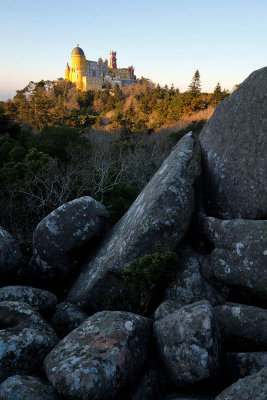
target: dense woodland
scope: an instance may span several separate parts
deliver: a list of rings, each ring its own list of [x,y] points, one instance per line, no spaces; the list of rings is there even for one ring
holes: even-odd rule
[[[77,197],[89,195],[104,203],[110,212],[110,225],[114,224],[125,212],[162,162],[176,142],[189,130],[199,132],[205,121],[196,117],[201,110],[214,109],[229,93],[221,88],[219,82],[212,93],[202,93],[199,72],[196,71],[188,90],[181,94],[177,88],[161,87],[142,77],[137,83],[121,89],[117,85],[113,90],[107,85],[103,91],[95,91],[79,92],[71,83],[64,80],[31,82],[22,90],[18,90],[13,99],[0,103],[0,224],[17,238],[24,248],[25,252],[30,251],[32,233],[35,227],[42,218],[58,206]],[[192,124],[185,129],[163,130],[172,125],[189,117]]]

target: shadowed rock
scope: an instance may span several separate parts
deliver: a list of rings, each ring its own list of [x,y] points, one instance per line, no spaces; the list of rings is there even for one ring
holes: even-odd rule
[[[11,235],[1,227],[0,228],[0,274],[2,274],[14,269],[18,268],[22,260],[22,253],[17,243]]]
[[[180,308],[176,311],[160,319],[154,323],[154,334],[157,348],[160,356],[170,377],[176,386],[186,386],[190,384],[194,384],[213,377],[219,372],[220,346],[220,333],[213,312],[211,305],[203,299],[202,301],[189,305]]]
[[[267,271],[266,267],[267,263],[267,221],[243,220],[231,220],[223,221],[210,217],[203,219],[203,228],[208,238],[217,247],[211,253],[209,261],[204,264],[202,271],[205,278],[209,279],[213,282],[226,286],[231,289],[238,295],[244,295],[246,298],[267,301]]]
[[[59,338],[62,338],[76,328],[89,317],[89,316],[75,305],[67,302],[62,302],[56,306],[55,311],[50,320],[51,325],[57,334]]]
[[[262,370],[257,373],[239,380],[233,384],[216,397],[215,400],[265,400],[267,397],[267,368],[263,368]]]
[[[79,399],[102,400],[114,398],[123,387],[134,382],[143,367],[146,358],[148,347],[148,343],[151,333],[152,321],[148,319],[131,313],[104,311],[91,316],[81,325],[62,340],[45,359],[45,370],[50,382],[60,394],[71,399]]]
[[[38,278],[52,281],[57,280],[61,283],[66,278],[74,274],[78,266],[81,257],[84,252],[88,255],[94,248],[91,243],[104,232],[107,218],[107,212],[104,206],[90,197],[86,196],[69,202],[59,207],[51,213],[40,222],[35,230],[33,240],[33,257],[31,261],[31,266]]]
[[[10,376],[17,374],[38,374],[42,368],[44,358],[52,349],[56,344],[58,340],[56,334],[43,318],[27,304],[22,302],[17,302],[5,301],[0,303],[0,382]]]
[[[24,376],[16,375],[6,379],[0,386],[0,400],[59,400],[59,398],[53,387],[47,382],[42,379],[30,376]]]
[[[127,296],[124,292],[124,288],[121,278],[125,268],[134,260],[145,254],[155,252],[155,243],[160,242],[165,249],[173,250],[184,236],[189,226],[194,207],[194,192],[192,184],[200,174],[199,151],[191,133],[189,133],[179,141],[172,152],[141,193],[125,215],[115,226],[108,235],[94,256],[84,266],[78,278],[70,289],[67,299],[85,309],[101,310],[107,308],[112,297],[120,295],[126,300]],[[131,304],[126,304],[125,309],[131,309]]]
[[[253,72],[229,97],[219,104],[211,118],[205,125],[200,134],[200,142],[202,150],[203,171],[204,179],[206,204],[208,208],[208,214],[223,219],[235,219],[239,218],[250,219],[266,219],[267,213],[267,187],[266,183],[267,175],[266,164],[267,132],[267,67]]]

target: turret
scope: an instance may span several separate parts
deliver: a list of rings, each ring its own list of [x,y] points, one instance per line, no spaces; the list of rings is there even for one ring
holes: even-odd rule
[[[116,51],[110,51],[110,62],[109,67],[113,69],[117,69],[117,64]]]
[[[71,60],[72,78],[72,82],[76,84],[77,89],[83,90],[83,76],[86,72],[86,60],[85,55],[83,51],[79,46],[78,43],[77,45],[73,50],[71,54]]]
[[[68,62],[67,63],[65,71],[65,80],[70,80],[70,68]]]

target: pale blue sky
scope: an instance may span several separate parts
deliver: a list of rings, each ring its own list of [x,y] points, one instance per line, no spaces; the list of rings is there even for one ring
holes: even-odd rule
[[[75,0],[9,0],[0,0],[0,101],[13,96],[17,89],[22,89],[30,80],[37,81],[44,79],[53,80],[64,76],[64,70],[72,49],[79,43],[88,59],[109,58],[109,50],[117,50],[118,58],[118,66],[123,67],[134,64],[137,77],[145,76],[163,85],[172,83],[182,91],[186,90],[196,69],[200,71],[203,90],[212,91],[218,81],[227,89],[231,89],[235,83],[242,82],[253,70],[266,66],[267,24],[267,0],[150,0]]]

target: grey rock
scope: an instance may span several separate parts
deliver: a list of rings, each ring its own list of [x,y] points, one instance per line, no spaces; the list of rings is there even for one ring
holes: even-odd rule
[[[201,264],[203,263],[204,257],[198,253],[190,246],[182,246],[179,251],[180,263],[181,267],[177,274],[176,278],[167,289],[165,295],[165,300],[176,300],[177,306],[179,302],[181,306],[199,301],[206,298],[213,306],[223,303],[223,300],[213,287],[203,279],[201,272]]]
[[[222,330],[225,345],[225,349],[229,351],[262,351],[267,350],[267,310],[256,307],[234,303],[227,303],[223,305],[215,307],[214,310],[217,320]]]
[[[205,187],[205,193],[208,209],[208,214],[223,219],[266,219],[267,212],[266,169],[266,157],[267,137],[266,133],[267,129],[267,67],[253,72],[229,97],[219,104],[210,120],[206,123],[200,134],[200,142],[202,150],[203,171]]]
[[[194,207],[194,192],[192,184],[198,177],[199,171],[196,167],[196,160],[199,156],[199,150],[190,132],[178,142],[174,149],[150,181],[124,216],[109,233],[93,258],[85,264],[78,278],[70,290],[67,299],[77,304],[85,310],[91,307],[94,310],[106,309],[109,305],[110,298],[119,294],[122,298],[127,298],[121,276],[130,262],[144,255],[155,251],[155,243],[160,242],[165,249],[173,250],[182,239],[189,226]],[[131,309],[131,304],[126,304],[125,309]]]
[[[267,396],[267,368],[263,368],[262,370],[255,374],[251,375],[239,380],[226,389],[219,395],[214,399],[217,400],[266,400]]]
[[[0,288],[0,302],[5,301],[20,301],[28,304],[34,309],[41,314],[46,314],[53,310],[56,305],[58,301],[55,295],[47,291],[27,286],[8,286],[6,287]]]
[[[156,345],[160,356],[170,377],[176,386],[184,386],[197,383],[215,376],[219,372],[220,349],[220,333],[211,305],[205,300],[189,305],[183,307],[165,317],[160,319],[154,323],[154,333]]]
[[[23,256],[19,246],[13,237],[6,231],[1,227],[0,228],[0,274],[1,274],[17,269],[22,261]]]
[[[226,353],[225,360],[225,369],[229,376],[230,375],[233,381],[235,381],[240,378],[259,372],[262,368],[267,367],[267,352],[250,352],[240,353],[230,352]]]
[[[42,368],[43,361],[46,354],[50,352],[57,342],[57,336],[53,330],[42,317],[27,304],[22,302],[17,302],[5,301],[0,303],[0,383],[8,377],[17,374],[38,374]]]
[[[251,298],[256,298],[265,301],[267,300],[267,220],[261,220],[257,221],[251,220],[228,220],[224,221],[210,217],[203,219],[203,229],[209,239],[216,247],[212,252],[210,256],[209,262],[203,265],[202,272],[205,277],[213,282],[226,286],[240,295]]]
[[[141,371],[146,358],[152,323],[149,319],[127,312],[120,312],[104,311],[93,315],[60,342],[45,359],[45,370],[50,382],[60,394],[69,398],[80,399],[102,400],[114,398],[123,387],[132,383]]]
[[[69,202],[59,207],[43,219],[38,225],[34,233],[33,242],[33,257],[31,261],[31,267],[40,278],[48,280],[52,280],[56,279],[61,281],[66,277],[73,274],[79,263],[80,249],[82,246],[87,255],[94,249],[94,243],[92,247],[92,242],[104,232],[108,213],[103,205],[90,197],[86,196]]]
[[[63,303],[57,304],[55,311],[51,318],[50,323],[53,328],[57,334],[59,338],[63,338],[69,333],[76,328],[83,322],[88,318],[88,315],[77,307],[76,305],[65,302],[61,302]]]
[[[213,400],[214,398],[214,397],[198,395],[192,395],[194,396],[189,395],[185,395],[173,394],[171,395],[169,395],[163,399],[166,400]]]
[[[58,400],[59,398],[53,387],[47,382],[42,379],[30,376],[24,376],[16,375],[6,379],[0,386],[0,400]]]

